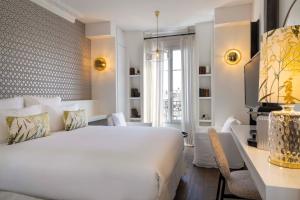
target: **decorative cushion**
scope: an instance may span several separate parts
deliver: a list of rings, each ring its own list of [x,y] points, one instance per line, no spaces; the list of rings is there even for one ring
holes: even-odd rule
[[[79,110],[79,108],[78,104],[71,104],[73,105],[56,106],[58,107],[46,105],[42,105],[43,112],[47,112],[49,114],[50,130],[52,132],[54,132],[64,130],[64,123],[63,119],[64,111],[75,111]]]
[[[16,97],[12,98],[6,99],[1,99],[0,102],[0,110],[15,109],[22,109],[24,106],[24,99],[21,97]]]
[[[76,111],[66,111],[64,112],[64,116],[65,130],[68,131],[80,128],[85,127],[89,124],[88,123],[86,115],[85,110],[80,110]]]
[[[240,125],[241,123],[240,121],[233,117],[229,117],[225,122],[221,130],[221,132],[231,132],[231,126],[234,125]]]
[[[22,117],[18,117],[10,116],[6,118],[7,124],[9,128],[9,134],[8,143],[9,145],[26,141],[42,137],[48,136],[49,134],[49,124],[48,113],[43,113],[41,114],[35,115]]]
[[[24,100],[26,108],[28,106],[36,105],[39,104],[46,105],[50,106],[55,107],[61,106],[61,97],[46,97],[30,96],[24,96]]]
[[[21,109],[14,109],[0,110],[0,143],[7,143],[9,133],[6,121],[6,117],[9,116],[16,116],[21,117],[25,116],[41,114],[43,112],[42,107],[41,105],[34,105],[36,106],[32,106]]]
[[[117,126],[127,126],[127,124],[123,113],[121,112],[119,113],[113,113],[112,116],[112,120],[114,125]]]

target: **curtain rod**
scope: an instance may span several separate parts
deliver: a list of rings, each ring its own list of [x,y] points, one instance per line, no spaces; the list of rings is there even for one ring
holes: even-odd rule
[[[167,35],[160,36],[148,37],[144,38],[144,40],[154,39],[161,38],[169,37],[182,36],[191,35],[195,35],[195,33],[184,33],[186,34],[181,34]]]

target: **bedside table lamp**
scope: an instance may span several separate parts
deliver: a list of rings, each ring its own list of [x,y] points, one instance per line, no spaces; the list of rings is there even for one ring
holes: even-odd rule
[[[270,113],[269,120],[269,135],[270,155],[269,159],[270,163],[283,167],[292,168],[300,168],[300,113],[293,110],[295,104],[300,102],[300,26],[290,26],[281,28],[268,32],[263,35],[263,39],[261,47],[261,53],[259,87],[259,102],[276,103],[281,104],[283,109],[280,111],[274,111]]]

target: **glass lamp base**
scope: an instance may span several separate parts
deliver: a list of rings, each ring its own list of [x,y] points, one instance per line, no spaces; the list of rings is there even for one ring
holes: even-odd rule
[[[287,168],[291,168],[300,169],[300,112],[293,111],[293,106],[289,105],[287,106],[283,106],[283,110],[279,111],[274,111],[270,113],[269,120],[270,124],[269,129],[269,137],[270,153],[269,162],[275,165]]]

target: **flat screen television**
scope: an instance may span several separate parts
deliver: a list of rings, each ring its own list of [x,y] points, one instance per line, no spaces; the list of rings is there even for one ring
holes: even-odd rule
[[[259,71],[260,59],[260,55],[258,52],[257,54],[253,56],[251,60],[244,66],[244,77],[245,97],[245,105],[249,108],[256,108],[260,105],[258,102],[259,79]]]

